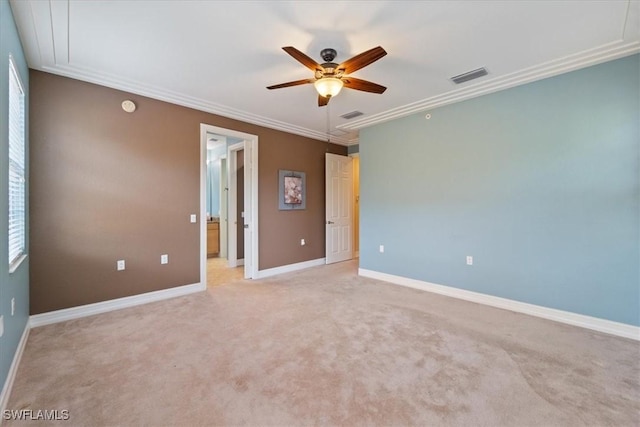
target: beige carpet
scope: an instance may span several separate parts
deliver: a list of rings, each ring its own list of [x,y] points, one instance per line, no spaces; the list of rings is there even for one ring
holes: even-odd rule
[[[243,281],[212,288],[207,292],[53,325],[32,329],[7,408],[68,410],[71,418],[59,425],[89,426],[114,425],[329,426],[638,426],[640,422],[640,344],[633,341],[372,280],[357,277],[354,261],[256,281]],[[10,426],[30,423],[8,422]]]

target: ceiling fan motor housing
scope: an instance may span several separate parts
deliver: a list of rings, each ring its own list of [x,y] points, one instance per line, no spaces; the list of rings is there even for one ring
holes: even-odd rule
[[[331,48],[326,48],[322,50],[320,54],[324,61],[327,62],[331,62],[336,58],[337,54],[336,50]]]

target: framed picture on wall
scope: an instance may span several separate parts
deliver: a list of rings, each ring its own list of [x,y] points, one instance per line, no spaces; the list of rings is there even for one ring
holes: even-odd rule
[[[301,210],[306,209],[306,174],[303,172],[287,170],[279,170],[278,182],[279,194],[279,210]]]

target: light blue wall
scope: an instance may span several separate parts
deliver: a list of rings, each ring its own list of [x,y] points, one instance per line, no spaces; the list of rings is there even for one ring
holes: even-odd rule
[[[640,86],[640,56],[636,55],[433,110],[430,121],[421,113],[367,128],[360,132],[361,186],[361,216],[360,267],[367,269],[640,326]],[[474,266],[466,266],[465,256],[474,256]],[[378,250],[380,243],[386,245],[383,255]]]
[[[25,109],[28,123],[28,70],[9,4],[7,0],[0,0],[0,172],[0,308],[0,313],[4,318],[4,334],[0,339],[0,389],[3,387],[11,364],[28,319],[29,308],[29,272],[28,257],[13,274],[8,274],[8,140],[8,93],[9,53],[13,56],[26,92],[26,102]],[[15,315],[11,316],[11,298],[16,300]],[[27,227],[27,247],[29,237]],[[28,143],[28,125],[27,127],[27,145]]]

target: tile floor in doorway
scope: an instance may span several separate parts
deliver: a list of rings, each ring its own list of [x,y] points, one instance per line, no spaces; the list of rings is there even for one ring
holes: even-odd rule
[[[225,284],[231,283],[236,281],[243,280],[244,274],[244,266],[240,266],[233,268],[228,268],[228,260],[225,258],[216,257],[207,259],[207,282],[208,288]]]

